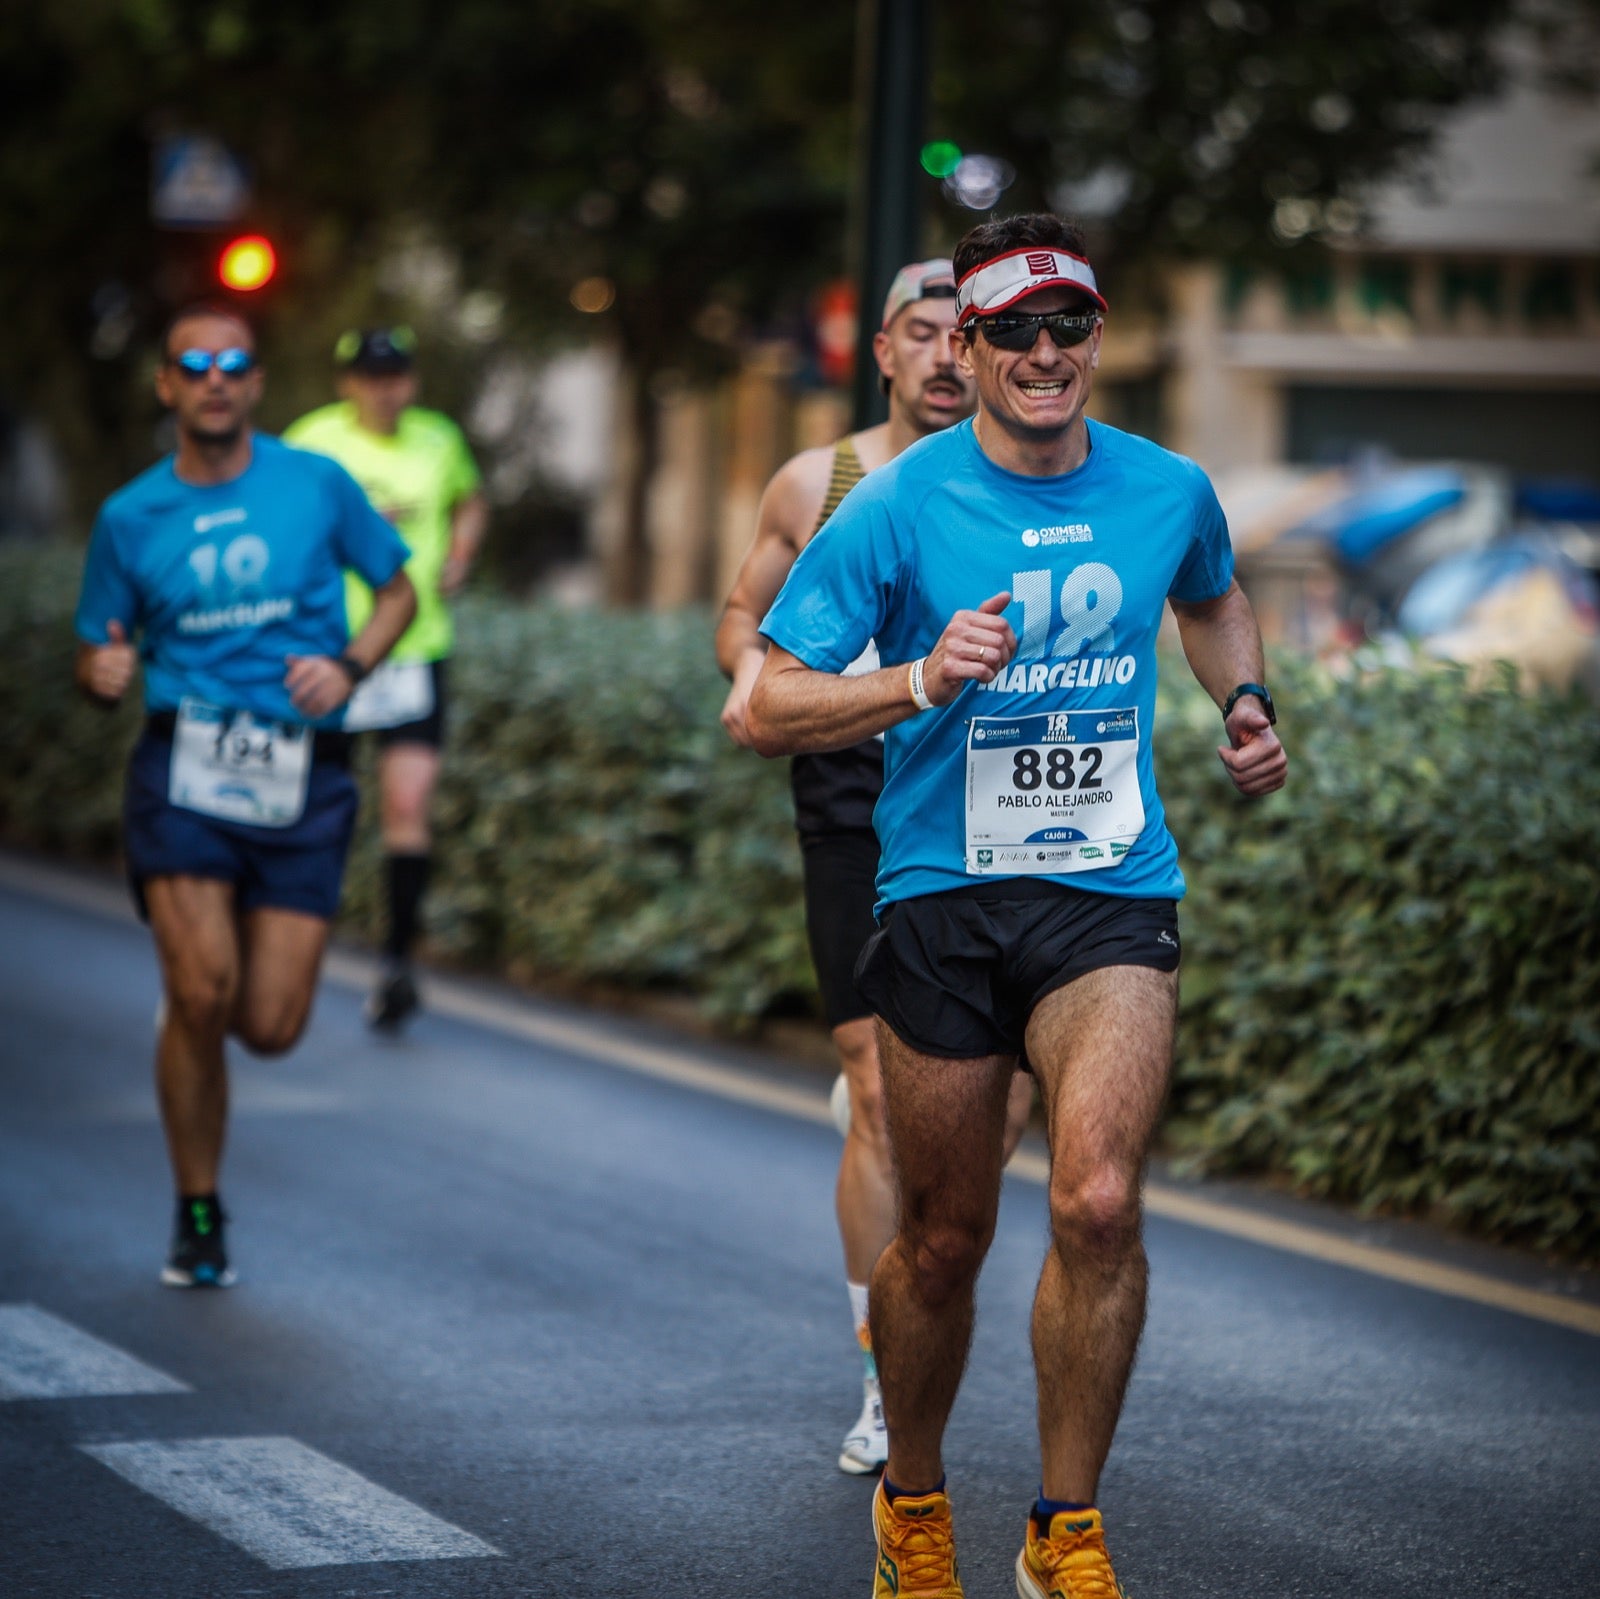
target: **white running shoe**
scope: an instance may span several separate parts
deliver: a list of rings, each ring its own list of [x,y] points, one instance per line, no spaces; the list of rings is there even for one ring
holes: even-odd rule
[[[888,1442],[878,1381],[869,1378],[864,1380],[864,1403],[860,1417],[844,1440],[838,1461],[839,1469],[851,1475],[869,1475],[881,1471],[887,1460]]]

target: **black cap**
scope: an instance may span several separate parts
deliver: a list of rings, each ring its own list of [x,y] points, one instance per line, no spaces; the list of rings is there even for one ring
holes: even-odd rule
[[[382,375],[409,372],[413,366],[416,342],[415,336],[408,327],[350,330],[341,336],[335,348],[335,361],[342,369],[370,375]]]

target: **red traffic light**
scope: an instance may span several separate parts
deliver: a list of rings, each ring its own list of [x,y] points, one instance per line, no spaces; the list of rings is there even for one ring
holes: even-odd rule
[[[217,268],[220,281],[226,288],[239,292],[252,292],[265,286],[275,274],[277,264],[275,251],[270,241],[262,235],[245,235],[230,241],[222,251]]]

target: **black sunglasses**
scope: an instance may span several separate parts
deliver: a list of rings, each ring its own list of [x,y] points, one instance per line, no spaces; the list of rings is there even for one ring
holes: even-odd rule
[[[1090,339],[1100,318],[1096,312],[1064,312],[1041,314],[1015,313],[976,318],[967,328],[969,340],[980,330],[988,343],[1000,349],[1012,352],[1025,352],[1032,349],[1042,328],[1047,331],[1057,348],[1069,348]]]
[[[242,377],[253,369],[256,363],[253,353],[241,347],[230,347],[216,352],[195,348],[185,349],[172,358],[171,364],[186,376],[197,379],[206,376],[213,366],[226,377]]]

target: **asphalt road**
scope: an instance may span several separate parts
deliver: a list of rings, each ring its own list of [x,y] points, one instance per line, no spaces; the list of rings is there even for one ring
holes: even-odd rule
[[[222,1599],[238,1596],[617,1596],[866,1596],[872,1571],[867,1485],[833,1466],[859,1392],[830,1204],[838,1138],[816,1119],[821,1080],[631,1025],[503,995],[491,1002],[567,1047],[432,1013],[397,1045],[368,1037],[350,987],[326,986],[307,1042],[285,1063],[236,1058],[236,1113],[225,1186],[240,1287],[190,1295],[157,1287],[170,1209],[149,1075],[156,979],[147,936],[126,921],[6,887],[0,899],[0,1595]],[[1101,1499],[1120,1575],[1135,1599],[1455,1599],[1600,1593],[1600,1337],[1155,1216],[1150,1326]],[[1044,1233],[1038,1184],[1011,1180],[981,1292],[979,1332],[946,1452],[968,1595],[1003,1597],[1035,1479],[1026,1319]],[[605,1056],[706,1061],[745,1074],[746,1102],[607,1062]]]

